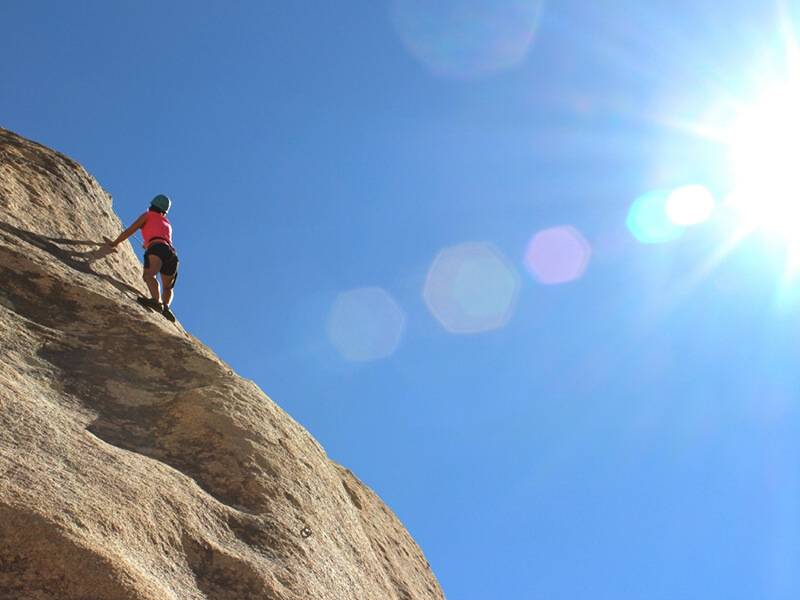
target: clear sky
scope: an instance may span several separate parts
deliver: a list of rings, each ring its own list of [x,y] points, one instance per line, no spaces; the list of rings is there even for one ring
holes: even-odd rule
[[[231,2],[6,1],[0,7],[0,124],[78,159],[113,196],[116,212],[129,225],[157,192],[169,194],[182,271],[173,308],[183,324],[244,376],[254,380],[322,443],[332,458],[350,468],[389,504],[419,542],[450,599],[796,599],[800,594],[800,546],[798,309],[797,168],[798,121],[791,2],[580,0],[390,0]]]

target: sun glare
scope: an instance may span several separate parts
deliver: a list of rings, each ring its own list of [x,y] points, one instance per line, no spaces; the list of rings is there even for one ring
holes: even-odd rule
[[[800,84],[777,89],[740,113],[730,132],[729,157],[732,170],[732,190],[727,202],[738,213],[743,229],[753,230],[762,229],[766,232],[778,235],[792,241],[800,240],[800,143]]]

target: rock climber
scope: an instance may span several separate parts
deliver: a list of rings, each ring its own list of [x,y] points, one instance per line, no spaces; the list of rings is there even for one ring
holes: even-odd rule
[[[146,307],[161,313],[170,321],[175,322],[175,316],[169,307],[174,296],[173,289],[177,279],[179,260],[172,243],[172,227],[166,216],[171,206],[171,201],[166,195],[160,194],[152,199],[149,209],[113,241],[106,242],[112,250],[140,229],[142,230],[144,257],[143,279],[150,294],[150,298],[140,297],[136,300]],[[161,291],[156,276],[160,273],[161,279]]]

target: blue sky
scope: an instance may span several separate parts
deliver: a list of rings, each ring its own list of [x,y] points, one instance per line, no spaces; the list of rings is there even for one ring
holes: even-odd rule
[[[355,0],[348,2],[5,2],[0,11],[5,27],[0,43],[0,124],[80,160],[112,195],[117,213],[130,224],[156,193],[169,193],[182,273],[173,308],[183,324],[244,376],[251,378],[316,437],[333,459],[349,467],[384,498],[419,542],[450,599],[521,598],[563,599],[796,598],[800,592],[800,515],[798,511],[798,308],[786,258],[793,228],[738,236],[740,215],[723,202],[739,172],[730,166],[726,128],[739,110],[784,76],[793,3],[648,2]],[[711,217],[663,243],[640,243],[628,216],[637,197],[700,183],[720,202]],[[533,258],[527,253],[536,233],[551,231],[562,241]],[[756,154],[792,156],[792,134]],[[544,283],[543,268],[566,280]]]

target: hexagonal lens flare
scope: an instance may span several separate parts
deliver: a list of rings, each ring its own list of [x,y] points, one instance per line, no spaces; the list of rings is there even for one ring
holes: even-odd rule
[[[332,307],[327,324],[327,332],[329,340],[341,355],[347,360],[361,362],[376,360],[390,356],[398,347],[404,333],[406,321],[405,313],[390,294],[381,288],[375,287],[369,287],[351,290],[338,295]]]
[[[478,77],[515,66],[524,59],[535,37],[538,27],[542,0],[435,0],[393,0],[393,20],[400,38],[411,54],[437,75],[461,79]]]
[[[524,260],[527,268],[539,282],[547,285],[562,284],[578,279],[583,275],[591,257],[592,248],[578,230],[570,226],[560,226],[541,231],[534,236],[527,247]]]
[[[636,199],[629,210],[626,222],[628,228],[639,241],[646,244],[654,244],[668,242],[678,238],[684,233],[684,227],[676,224],[671,220],[667,212],[667,204],[671,190],[660,190],[645,194]]]
[[[519,289],[519,275],[500,251],[488,243],[470,242],[444,249],[436,257],[429,270],[423,292],[424,299],[429,310],[447,331],[454,333],[478,333],[501,328],[507,323],[513,314]]]

